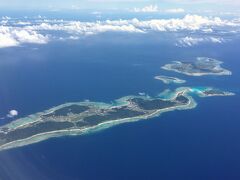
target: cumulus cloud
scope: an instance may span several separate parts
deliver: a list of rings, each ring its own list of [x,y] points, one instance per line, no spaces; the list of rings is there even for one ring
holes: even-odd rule
[[[2,19],[5,20],[10,20],[11,18],[7,16],[3,16]]]
[[[19,43],[16,39],[11,36],[11,34],[7,33],[0,33],[0,48],[8,47],[17,46],[19,45]]]
[[[18,115],[18,111],[16,110],[10,110],[8,114],[7,113],[7,117],[12,118]]]
[[[128,20],[112,21],[107,22],[108,24],[119,25],[126,24],[124,25],[131,24],[135,26],[135,27],[144,31],[150,31],[148,30],[159,31],[177,31],[186,30],[193,31],[202,29],[218,27],[223,26],[239,26],[239,23],[235,23],[231,21],[225,20],[220,19],[222,18],[216,17],[212,18],[196,15],[186,15],[185,17],[181,19],[177,18],[167,19],[154,19],[145,21],[141,21],[137,19]]]
[[[188,37],[186,37],[179,39],[178,44],[177,42],[177,46],[184,46],[182,47],[193,46],[199,44],[199,43],[204,41],[204,39],[202,38],[195,38],[187,36]]]
[[[36,31],[18,30],[14,30],[11,32],[14,38],[18,40],[18,42],[23,43],[28,43],[43,44],[47,43],[48,39],[47,37],[37,33]]]
[[[182,8],[178,8],[174,9],[169,9],[165,10],[165,12],[170,13],[183,13],[186,11]]]
[[[15,25],[30,25],[32,23],[30,22],[23,21],[19,21],[15,23],[17,24]]]
[[[224,39],[222,38],[214,37],[210,37],[209,36],[208,41],[215,43],[223,43],[224,41]]]
[[[134,11],[133,12],[141,13],[139,12],[146,13],[160,12],[165,13],[184,13],[185,11],[185,10],[181,8],[167,9],[163,10],[165,9],[161,9],[156,5],[149,5],[147,6],[146,6],[142,8],[135,8],[130,11]]]
[[[134,8],[133,11],[136,12],[158,12],[159,10],[158,6],[156,5],[148,5],[150,6],[146,6],[142,8]]]
[[[106,20],[108,21],[99,22],[101,21],[93,22],[88,22],[72,21],[64,23],[57,24],[43,23],[42,23],[38,25],[25,27],[28,29],[37,31],[41,30],[54,31],[65,31],[69,33],[84,34],[86,35],[107,32],[129,32],[142,33],[143,31],[132,24],[127,21],[129,20],[124,20],[114,21]]]
[[[237,31],[240,27],[240,20],[224,20],[218,17],[208,17],[196,15],[187,15],[182,18],[161,19],[141,20],[135,18],[126,20],[110,20],[90,22],[77,21],[57,20],[36,19],[29,22],[25,20],[24,22],[19,25],[16,24],[19,20],[15,24],[15,26],[11,26],[11,24],[5,24],[0,27],[0,47],[5,47],[16,46],[20,45],[24,43],[34,43],[43,44],[53,39],[49,34],[53,34],[54,37],[59,35],[54,31],[59,31],[63,32],[67,34],[68,39],[79,39],[80,36],[98,34],[98,33],[113,32],[139,33],[160,32],[178,32],[178,31],[195,33],[202,32],[206,36],[210,34],[212,36],[213,32],[219,32],[216,30],[221,29],[221,31],[226,30],[226,32],[231,32],[231,30]],[[181,44],[186,46],[190,46],[198,44],[204,41],[207,41],[215,43],[221,43],[223,40],[215,37],[203,38],[190,37],[186,37],[179,40],[178,44]],[[172,10],[172,12],[177,11],[182,11],[180,10]],[[60,39],[58,36],[56,39]]]
[[[208,42],[215,43],[223,43],[224,41],[224,39],[223,38],[213,37],[192,37],[186,36],[186,37],[179,39],[176,45],[180,47],[189,47],[197,45],[200,43]]]
[[[214,31],[210,28],[206,28],[208,29],[202,29],[203,32],[208,33],[212,33]]]
[[[113,31],[139,32],[158,31],[176,31],[187,30],[192,31],[201,30],[205,29],[205,31],[212,30],[217,27],[224,26],[239,26],[240,24],[237,22],[227,20],[223,20],[218,17],[211,18],[197,15],[187,15],[181,19],[177,18],[167,19],[155,19],[142,21],[135,18],[130,20],[112,20],[92,22],[86,22],[74,21],[55,23],[50,23],[44,22],[40,24],[26,27],[27,29],[36,30],[53,30],[57,31],[59,30],[71,32],[77,32],[81,33],[92,34],[100,32]]]
[[[24,43],[28,43],[43,44],[48,42],[48,37],[40,34],[35,31],[22,28],[11,27],[5,26],[0,26],[0,48],[2,48],[16,46],[20,45]]]

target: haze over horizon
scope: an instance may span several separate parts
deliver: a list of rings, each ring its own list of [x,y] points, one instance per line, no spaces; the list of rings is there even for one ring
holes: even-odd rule
[[[141,0],[81,0],[83,1],[75,0],[71,0],[67,1],[61,0],[58,1],[54,0],[44,0],[40,1],[22,0],[10,0],[6,1],[4,0],[0,0],[0,9],[5,10],[44,10],[51,11],[74,10],[81,10],[116,11],[123,11],[149,13],[155,12],[164,13],[184,13],[182,12],[191,13],[211,13],[240,14],[239,10],[238,5],[240,5],[240,1],[230,0],[197,0],[193,1],[189,0],[185,0],[181,1],[177,0],[149,0],[145,1]]]

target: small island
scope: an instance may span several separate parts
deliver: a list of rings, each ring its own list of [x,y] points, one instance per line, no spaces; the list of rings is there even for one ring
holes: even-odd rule
[[[155,76],[154,78],[157,80],[161,80],[163,83],[168,84],[173,84],[171,83],[180,84],[187,82],[186,81],[175,77],[165,76]]]
[[[110,104],[87,101],[72,103],[66,103],[50,109],[46,111],[30,115],[24,118],[20,118],[0,127],[0,150],[4,150],[27,145],[42,141],[54,137],[70,135],[79,135],[104,129],[118,124],[137,121],[143,119],[147,119],[158,116],[162,113],[175,110],[181,110],[194,108],[196,104],[190,93],[193,93],[200,95],[204,94],[207,95],[229,95],[218,90],[218,91],[202,89],[182,87],[173,91],[165,91],[165,98],[159,96],[154,98],[147,96],[127,96],[117,100]]]
[[[214,75],[229,75],[233,74],[228,70],[221,67],[222,62],[218,60],[210,58],[204,57],[198,57],[195,61],[191,62],[179,61],[174,61],[173,63],[164,65],[162,68],[162,69],[176,72],[191,76],[195,76]]]
[[[193,88],[190,90],[198,95],[198,96],[203,97],[219,96],[234,96],[235,94],[231,92],[225,91],[220,90],[215,88],[209,87],[201,87],[197,88]]]

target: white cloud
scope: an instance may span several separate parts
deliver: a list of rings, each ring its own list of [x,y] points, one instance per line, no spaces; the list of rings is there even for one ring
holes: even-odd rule
[[[5,20],[10,20],[11,18],[7,16],[3,16],[2,19]]]
[[[80,39],[79,38],[78,36],[71,36],[67,39],[76,40]],[[63,40],[65,39],[63,38],[62,38]]]
[[[10,110],[8,114],[7,113],[7,117],[12,118],[18,115],[18,111],[16,110]]]
[[[36,18],[40,19],[44,18],[40,15],[39,14]]]
[[[223,38],[213,37],[192,37],[186,36],[186,37],[179,39],[176,45],[180,47],[189,47],[197,45],[201,43],[208,42],[214,43],[218,43],[219,44],[224,42],[224,39]]]
[[[136,12],[146,12],[144,13],[149,12],[158,12],[159,10],[158,6],[156,5],[148,5],[150,6],[146,6],[142,8],[134,8],[133,11]]]
[[[169,9],[165,10],[165,12],[170,13],[184,13],[185,11],[185,10],[181,8],[177,8],[175,9]]]
[[[133,12],[141,13],[139,12],[146,13],[160,12],[165,13],[184,13],[185,11],[185,10],[181,8],[167,9],[163,10],[165,9],[161,9],[156,5],[149,5],[147,6],[146,6],[142,8],[135,8],[130,11],[134,11]]]
[[[19,44],[19,42],[10,35],[12,34],[5,33],[7,34],[1,33],[0,34],[0,48],[10,47],[14,46],[18,46]]]
[[[20,45],[24,43],[30,43],[43,44],[48,42],[48,37],[40,34],[35,31],[22,28],[11,27],[5,26],[0,26],[0,48],[11,47]]]
[[[94,11],[92,12],[91,13],[91,14],[96,15],[101,15],[103,13],[99,11]]]
[[[222,38],[213,37],[209,37],[208,39],[210,42],[217,43],[223,43],[224,41],[224,39]]]
[[[198,38],[188,37],[189,36],[182,38],[178,41],[177,46],[184,46],[182,47],[193,46],[199,44],[199,43],[204,41],[204,39],[202,38]]]
[[[211,32],[215,28],[222,26],[240,26],[240,23],[228,20],[223,20],[218,17],[210,18],[197,15],[187,15],[181,19],[177,18],[167,19],[156,19],[148,20],[144,21],[136,19],[126,20],[113,20],[90,22],[71,21],[63,22],[57,22],[53,21],[53,23],[49,22],[45,22],[38,25],[28,26],[25,28],[33,30],[53,30],[57,31],[60,30],[70,32],[76,32],[84,34],[84,33],[89,34],[93,34],[101,32],[112,31],[138,32],[159,31],[177,31],[186,30],[190,31],[201,30],[209,31],[211,28]]]
[[[72,21],[64,23],[56,24],[45,23],[41,23],[40,25],[26,27],[27,29],[39,31],[39,30],[56,31],[65,31],[72,34],[81,34],[85,35],[101,33],[106,32],[123,32],[142,33],[143,31],[132,24],[130,23],[126,20],[113,21],[107,20],[108,21],[100,22],[101,21],[93,22],[88,22]]]
[[[13,37],[15,37],[15,39],[16,39],[21,43],[28,43],[43,44],[47,43],[48,39],[47,37],[37,33],[36,31],[24,30],[14,30],[10,33],[12,33]]]
[[[187,15],[182,18],[162,19],[140,20],[136,19],[136,18],[128,20],[111,20],[90,22],[74,21],[56,20],[36,19],[28,23],[28,21],[23,21],[26,23],[21,23],[21,25],[11,26],[7,24],[0,26],[0,47],[5,47],[16,46],[20,45],[24,43],[36,43],[40,44],[47,43],[51,38],[56,37],[55,39],[59,39],[58,34],[60,33],[55,33],[55,31],[61,31],[67,33],[67,37],[75,37],[69,39],[79,39],[80,36],[89,35],[107,32],[116,32],[137,33],[160,32],[180,32],[178,31],[196,33],[200,31],[204,33],[204,36],[211,34],[211,37],[206,38],[192,37],[186,37],[179,40],[178,45],[184,46],[190,46],[198,44],[204,41],[207,41],[215,43],[220,43],[224,40],[212,36],[213,32],[217,32],[216,30],[220,29],[221,31],[230,32],[234,30],[234,32],[238,31],[240,27],[240,19],[230,20],[224,20],[218,17],[210,17],[195,15]],[[49,36],[46,34],[53,34],[53,36]],[[20,21],[18,19],[15,24]]]
[[[8,22],[8,20],[3,20],[1,21],[0,22],[1,25],[6,25]]]
[[[18,21],[20,22],[16,22],[16,25],[31,25],[31,22],[23,21]]]
[[[203,32],[208,33],[212,33],[214,31],[210,28],[206,28],[208,29],[202,29]]]

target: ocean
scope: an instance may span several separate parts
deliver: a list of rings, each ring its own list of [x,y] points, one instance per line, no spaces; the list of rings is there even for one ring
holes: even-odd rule
[[[48,109],[54,106],[68,102],[76,102],[86,100],[105,102],[109,102],[127,95],[136,95],[143,92],[154,97],[165,89],[174,89],[181,86],[209,86],[235,92],[237,96],[227,97],[214,97],[204,98],[194,97],[199,105],[195,109],[163,113],[160,117],[120,125],[98,132],[81,136],[73,136],[54,138],[38,143],[18,148],[0,152],[0,179],[7,180],[33,180],[121,180],[136,179],[140,180],[153,179],[176,180],[211,180],[240,179],[240,142],[240,121],[239,109],[240,105],[239,64],[238,56],[240,41],[236,40],[223,44],[206,44],[193,47],[177,47],[165,39],[172,36],[165,33],[160,35],[154,32],[147,35],[116,33],[106,33],[85,37],[77,41],[72,40],[66,41],[51,42],[45,45],[26,45],[19,47],[0,49],[0,100],[1,118],[11,109],[17,109],[21,117]],[[232,71],[233,76],[217,76],[191,77],[160,69],[161,66],[175,60],[192,60],[200,56],[215,58],[225,62],[222,66]],[[157,75],[169,75],[185,79],[188,83],[181,85],[166,85],[153,78]],[[6,119],[0,121],[3,125],[12,119]]]

